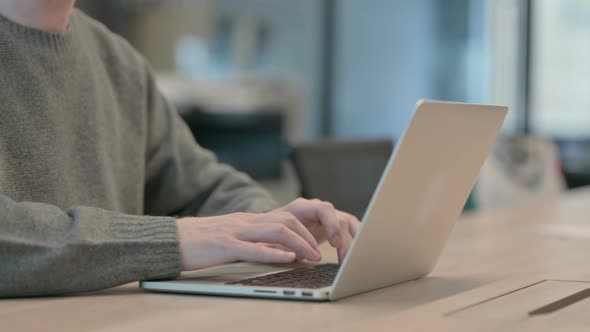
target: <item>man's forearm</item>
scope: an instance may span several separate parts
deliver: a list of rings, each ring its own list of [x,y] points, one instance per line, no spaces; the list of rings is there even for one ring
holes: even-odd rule
[[[34,296],[63,294],[102,289],[142,279],[175,276],[180,272],[181,266],[177,231],[174,219],[166,217],[149,217],[125,215],[88,207],[81,207],[63,211],[54,206],[37,203],[18,203],[0,194],[0,297]]]

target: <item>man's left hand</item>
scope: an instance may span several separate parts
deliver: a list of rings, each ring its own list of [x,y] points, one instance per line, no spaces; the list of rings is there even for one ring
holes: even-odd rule
[[[348,213],[335,209],[331,203],[316,199],[310,200],[299,198],[279,210],[288,212],[294,215],[310,232],[319,244],[327,240],[333,247],[337,249],[339,262],[342,263],[351,245],[352,240],[358,231],[360,224],[359,220],[354,216]]]

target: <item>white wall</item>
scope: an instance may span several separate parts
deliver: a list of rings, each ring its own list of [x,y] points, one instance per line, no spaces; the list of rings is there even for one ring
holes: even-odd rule
[[[486,84],[481,82],[489,79],[488,75],[482,75],[478,69],[486,66],[482,41],[477,39],[487,32],[476,30],[485,23],[478,22],[478,12],[483,12],[484,3],[491,0],[415,0],[337,0],[336,39],[333,97],[333,132],[337,138],[400,137],[413,112],[415,102],[420,98],[447,99],[475,102],[484,102]],[[320,137],[323,38],[322,1],[316,0],[184,0],[196,4],[205,4],[217,13],[227,11],[262,19],[270,25],[273,33],[269,50],[270,70],[274,75],[283,76],[301,83],[307,96],[298,121],[300,125],[295,137],[306,140]],[[463,32],[466,28],[476,31],[475,43],[466,42]],[[469,11],[469,27],[453,26],[457,20],[465,19]],[[473,11],[464,9],[469,4]]]
[[[588,138],[590,130],[590,94],[589,90],[590,82],[590,4],[584,1],[542,0],[537,0],[533,6],[532,57],[531,125],[535,133],[551,137],[570,138]]]
[[[341,0],[338,26],[336,83],[335,92],[335,132],[338,137],[356,138],[375,137],[400,137],[413,113],[415,102],[423,98],[482,103],[490,101],[491,58],[489,32],[487,27],[486,2],[491,0],[418,0],[408,1],[376,0]]]
[[[337,137],[399,137],[410,119],[416,102],[419,98],[434,98],[433,83],[435,57],[434,48],[435,0],[392,1],[388,0],[341,0],[338,24],[336,79],[334,95],[335,118],[334,131]]]
[[[304,89],[308,101],[300,116],[300,126],[298,138],[305,140],[317,138],[320,133],[320,102],[322,51],[322,1],[313,0],[208,0],[209,5],[218,10],[238,11],[239,13],[265,19],[272,24],[274,34],[272,38],[271,53],[269,57],[272,72],[276,75],[282,75],[300,82]]]

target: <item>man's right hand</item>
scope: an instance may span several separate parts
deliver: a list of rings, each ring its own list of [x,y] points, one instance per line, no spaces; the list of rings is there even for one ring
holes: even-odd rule
[[[212,217],[194,218],[182,218],[176,220],[180,241],[180,247],[183,270],[196,270],[221,264],[237,261],[259,262],[266,263],[289,263],[298,258],[302,258],[313,261],[321,260],[317,242],[307,228],[291,213],[277,210],[262,214],[240,213]],[[282,250],[276,247],[287,249]]]

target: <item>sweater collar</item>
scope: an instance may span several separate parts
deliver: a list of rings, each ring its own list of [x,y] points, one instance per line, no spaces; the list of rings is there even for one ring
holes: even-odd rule
[[[51,32],[23,25],[12,20],[0,14],[0,26],[3,26],[14,34],[17,38],[21,38],[32,44],[39,45],[38,46],[58,49],[67,48],[71,41],[76,22],[76,10],[74,10],[69,21],[66,31],[62,33]]]

